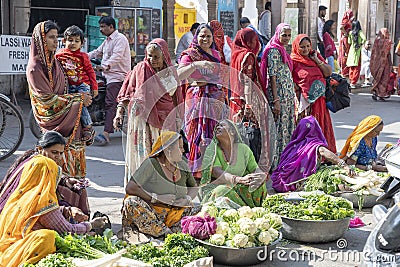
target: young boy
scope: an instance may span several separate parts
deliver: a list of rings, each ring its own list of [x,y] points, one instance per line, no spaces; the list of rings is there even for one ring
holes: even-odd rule
[[[98,87],[94,70],[89,59],[88,54],[80,51],[82,45],[84,41],[84,32],[78,27],[74,25],[67,28],[64,33],[63,43],[65,44],[65,47],[56,52],[56,57],[63,67],[68,79],[69,86],[68,93],[86,93],[92,91],[95,98],[98,94]],[[83,106],[81,114],[81,124],[82,122],[84,132],[82,141],[91,141],[93,138],[95,133],[92,124],[91,118],[87,108]]]

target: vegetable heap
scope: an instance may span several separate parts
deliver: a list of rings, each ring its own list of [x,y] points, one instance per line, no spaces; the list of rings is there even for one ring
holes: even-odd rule
[[[64,254],[56,253],[54,254],[50,254],[45,257],[46,258],[41,259],[38,263],[34,264],[25,264],[24,267],[75,267],[76,265],[72,263],[72,260],[68,259],[67,259],[62,255]]]
[[[188,263],[204,257],[208,257],[208,250],[198,244],[198,243],[191,235],[180,233],[167,235],[165,242],[162,248],[155,247],[153,243],[149,243],[142,245],[134,245],[126,247],[127,253],[122,256],[133,259],[152,264],[155,267],[181,267]]]
[[[233,209],[219,209],[212,204],[204,206],[202,210],[198,216],[212,216],[216,218],[217,224],[216,233],[212,235],[206,241],[214,245],[241,248],[245,248],[268,245],[277,239],[280,235],[279,230],[282,226],[282,221],[279,215],[268,213],[263,207],[257,207],[251,208],[247,206],[242,207],[237,210]]]
[[[267,211],[276,213],[290,218],[306,220],[336,220],[354,216],[354,212],[352,203],[345,199],[340,197],[335,197],[324,194],[313,194],[304,196],[305,199],[296,203],[286,201],[282,195],[274,195],[267,198],[263,201],[263,206]]]
[[[389,175],[388,174],[378,173],[372,170],[368,171],[364,171],[356,168],[357,176],[352,178],[348,176],[346,171],[335,166],[321,166],[318,171],[307,178],[305,187],[305,191],[321,190],[328,194],[331,194],[339,191],[338,185],[343,184],[348,185],[352,191],[357,191],[362,190],[361,193],[365,195],[374,195],[379,196],[382,192],[380,185],[386,180]]]

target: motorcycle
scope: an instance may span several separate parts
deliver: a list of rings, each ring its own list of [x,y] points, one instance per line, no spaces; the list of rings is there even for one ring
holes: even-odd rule
[[[383,183],[381,187],[384,191],[382,195],[378,197],[377,202],[381,202],[386,200],[390,200],[389,208],[383,204],[378,204],[373,207],[372,212],[377,224],[370,234],[363,249],[364,265],[377,267],[386,266],[400,266],[400,181],[400,145],[393,148],[385,159],[385,163],[391,176]]]
[[[105,117],[105,107],[106,85],[106,80],[102,73],[96,70],[96,79],[98,86],[98,95],[92,99],[92,104],[87,107],[90,114],[93,122],[93,126],[100,126],[104,125]],[[42,132],[40,127],[37,122],[33,113],[32,108],[29,115],[29,127],[32,133],[36,138],[40,138]],[[100,65],[101,61],[98,59],[91,59],[92,65]]]

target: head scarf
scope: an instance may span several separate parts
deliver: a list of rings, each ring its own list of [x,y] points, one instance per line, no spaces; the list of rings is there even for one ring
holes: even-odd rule
[[[211,26],[205,23],[202,23],[197,29],[194,35],[192,42],[189,47],[189,48],[183,51],[181,55],[181,59],[184,55],[189,55],[192,60],[193,61],[208,60],[214,62],[220,63],[220,58],[216,57],[215,56],[208,53],[202,49],[198,43],[198,36],[200,32],[203,28],[208,28],[211,32],[213,36],[213,42],[210,47],[211,49],[215,51],[215,45],[213,29],[212,30]]]
[[[291,29],[289,24],[284,23],[280,23],[276,28],[275,34],[274,35],[270,40],[266,46],[262,56],[261,63],[261,72],[263,80],[266,84],[267,87],[268,79],[267,75],[268,69],[268,54],[269,50],[273,48],[277,49],[280,53],[282,58],[282,63],[287,64],[291,72],[293,69],[293,64],[292,60],[287,52],[285,48],[280,41],[280,36],[282,32],[286,29]]]
[[[304,56],[300,54],[300,44],[304,39],[308,37],[306,34],[299,34],[294,40],[292,44],[292,50],[291,57],[294,62],[294,68],[292,74],[293,80],[300,88],[304,97],[310,103],[314,102],[321,96],[325,94],[325,89],[326,81],[322,72],[315,62],[308,56]],[[326,60],[316,51],[314,52],[317,53],[319,59],[324,62]]]
[[[213,30],[213,33],[215,45],[215,49],[219,52],[221,59],[221,63],[226,64],[225,56],[223,50],[225,42],[224,33],[224,29],[223,31],[222,25],[219,21],[215,20],[211,20],[209,23],[209,24]]]
[[[219,143],[217,138],[215,134],[211,142],[207,147],[206,152],[205,152],[202,164],[202,176],[200,184],[204,185],[209,183],[211,182],[212,170],[217,154],[217,148]],[[243,141],[239,132],[237,128],[233,122],[227,119],[226,119],[222,122],[227,122],[231,130],[234,130],[234,136],[230,136],[234,141],[234,143],[243,143]],[[215,131],[217,127],[215,127],[214,130]],[[230,134],[229,130],[228,132],[227,130],[228,134]]]
[[[60,177],[61,171],[55,162],[49,158],[41,155],[36,155],[30,161],[26,163],[22,173],[20,181],[16,190],[12,193],[5,206],[0,216],[0,252],[4,252],[7,248],[31,232],[32,228],[38,220],[40,216],[59,208],[56,192],[56,188]]]
[[[168,45],[166,41],[160,38],[155,38],[147,45],[156,44],[161,50],[166,68],[158,72],[155,71],[151,65],[147,54],[147,50],[146,48],[145,59],[136,66],[135,67],[130,75],[130,79],[127,86],[123,88],[124,90],[119,93],[117,100],[126,100],[130,95],[134,101],[130,101],[130,105],[136,104],[140,104],[144,109],[137,114],[154,127],[160,129],[164,126],[171,130],[176,130],[176,127],[172,121],[176,119],[174,110],[176,102],[177,105],[183,102],[183,96],[182,91],[177,82],[178,78],[176,70],[173,66],[168,50]],[[176,82],[176,83],[170,85],[177,88],[175,92],[171,97],[167,90],[174,88],[165,88],[159,77],[166,75],[173,76]],[[171,121],[164,123],[168,117]]]
[[[373,130],[380,124],[382,123],[382,121],[381,117],[374,115],[372,115],[365,118],[360,122],[347,139],[345,144],[340,154],[340,158],[349,157],[355,152],[359,145],[361,140],[369,133]]]
[[[318,157],[318,148],[321,146],[327,147],[327,142],[317,121],[312,115],[304,118],[300,121],[292,135],[291,141],[289,143],[283,151],[281,155],[279,165],[274,171],[271,176],[273,188],[278,192],[284,192],[296,190],[295,182],[303,178],[307,177],[316,172]]]
[[[258,79],[254,80],[254,83],[261,87],[259,89],[265,89],[261,82],[261,74],[259,66],[257,62],[257,54],[260,47],[260,43],[256,42],[256,48],[249,48],[248,43],[252,40],[258,38],[257,33],[249,28],[245,28],[238,31],[234,40],[230,65],[232,69],[230,72],[230,76],[231,88],[232,92],[235,96],[244,98],[244,88],[241,76],[244,71],[243,68],[248,67],[244,64],[246,59],[252,56],[254,64],[250,67],[255,68]]]
[[[347,10],[344,15],[341,22],[341,26],[343,26],[345,31],[348,33],[351,29],[352,25],[352,21],[354,20],[354,15],[352,10]],[[343,36],[344,36],[342,31],[341,34]]]
[[[148,157],[153,157],[157,155],[161,152],[165,150],[166,148],[170,146],[174,143],[181,137],[179,133],[171,131],[163,131],[159,136],[154,144],[150,153]]]

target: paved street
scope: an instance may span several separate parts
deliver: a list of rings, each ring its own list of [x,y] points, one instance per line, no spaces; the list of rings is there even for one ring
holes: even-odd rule
[[[117,133],[111,136],[110,145],[103,147],[92,146],[87,149],[87,159],[88,177],[93,185],[89,189],[89,199],[92,213],[98,210],[109,214],[115,232],[121,228],[121,218],[119,213],[124,195],[123,181],[124,161],[121,134]],[[366,227],[348,230],[343,238],[348,242],[346,248],[339,249],[335,242],[326,244],[310,245],[302,245],[286,241],[278,246],[272,262],[261,264],[256,266],[285,266],[289,264],[293,266],[360,266],[360,262],[355,262],[345,252],[354,250],[361,251],[367,237],[374,224],[369,209],[357,214],[367,223]],[[400,98],[395,96],[384,102],[374,102],[369,94],[357,93],[352,96],[351,108],[346,109],[332,115],[338,150],[342,148],[346,138],[361,119],[372,114],[380,115],[383,119],[385,124],[383,131],[379,137],[378,151],[382,148],[385,143],[395,143],[399,137],[400,127],[399,116]],[[25,137],[16,155],[0,163],[0,177],[2,177],[15,158],[29,148],[33,148],[36,141],[26,125]],[[20,102],[24,109],[24,115],[26,123],[29,105],[29,100],[24,100]],[[290,260],[290,258],[302,257],[298,251],[308,253],[305,257],[306,261]],[[338,251],[330,255],[326,253],[329,249]],[[282,258],[288,258],[290,263],[282,261]],[[103,127],[97,127],[97,132],[101,131]],[[278,260],[277,252],[279,252],[281,260]],[[315,259],[307,262],[308,258]]]

